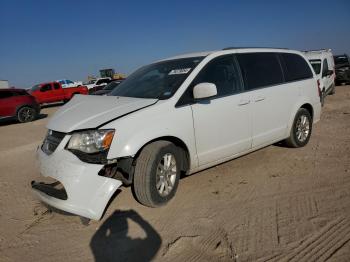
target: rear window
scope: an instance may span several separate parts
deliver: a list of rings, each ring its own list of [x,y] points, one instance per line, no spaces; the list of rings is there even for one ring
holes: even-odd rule
[[[0,94],[0,99],[3,99],[8,98],[13,96],[12,92],[10,91],[1,91]]]
[[[284,82],[283,74],[277,55],[274,53],[244,53],[237,55],[238,61],[239,62],[242,74],[245,84],[245,90],[250,90],[261,87],[279,84]]]
[[[319,59],[315,59],[313,60],[309,60],[309,61],[313,68],[316,74],[320,74],[321,70],[321,60]]]
[[[301,56],[296,54],[288,53],[284,53],[280,55],[283,59],[285,66],[285,77],[286,81],[294,81],[312,78],[313,76],[312,72],[308,64],[305,59]]]

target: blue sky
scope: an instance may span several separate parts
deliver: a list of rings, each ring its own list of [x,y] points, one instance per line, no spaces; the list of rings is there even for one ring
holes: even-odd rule
[[[229,46],[255,46],[284,47],[302,50],[324,48],[332,48],[335,53],[350,53],[350,0],[280,1],[219,1],[181,1],[127,1],[31,0],[0,0],[0,79],[8,79],[13,86],[27,88],[36,83],[64,78],[75,80],[85,80],[88,75],[97,75],[100,68],[115,68],[118,72],[129,73],[138,67],[158,59],[188,52],[219,49]]]

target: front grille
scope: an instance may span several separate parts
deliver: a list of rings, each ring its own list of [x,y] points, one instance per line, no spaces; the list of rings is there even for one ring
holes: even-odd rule
[[[51,130],[49,130],[41,148],[45,153],[49,155],[53,153],[61,142],[63,138],[64,138],[66,134],[64,133]]]

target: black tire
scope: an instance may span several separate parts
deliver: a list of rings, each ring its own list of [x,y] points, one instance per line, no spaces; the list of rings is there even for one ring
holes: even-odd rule
[[[137,200],[143,205],[151,207],[158,207],[163,205],[170,201],[175,195],[178,185],[180,177],[181,157],[182,155],[179,148],[172,143],[167,141],[160,140],[147,145],[143,148],[136,161],[136,163],[133,181],[133,191]],[[157,170],[163,158],[166,154],[170,154],[175,157],[176,175],[172,176],[175,180],[173,183],[172,188],[167,195],[161,195],[157,188]]]
[[[37,113],[35,109],[29,106],[22,106],[17,112],[17,120],[21,123],[22,123],[30,122],[36,119],[37,115]]]
[[[312,118],[309,111],[304,108],[300,108],[297,112],[294,119],[292,128],[291,129],[289,138],[285,140],[287,146],[294,148],[297,148],[305,146],[308,142],[311,136],[312,130]],[[308,125],[309,131],[306,137],[307,138],[302,139],[298,137],[298,133],[300,132],[298,128],[300,121],[304,115],[307,119],[309,124]]]

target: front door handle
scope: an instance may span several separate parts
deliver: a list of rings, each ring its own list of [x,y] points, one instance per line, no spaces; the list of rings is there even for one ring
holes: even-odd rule
[[[241,100],[238,105],[241,106],[246,105],[250,103],[250,100]]]
[[[255,102],[259,102],[265,100],[265,97],[257,97],[255,100]]]

